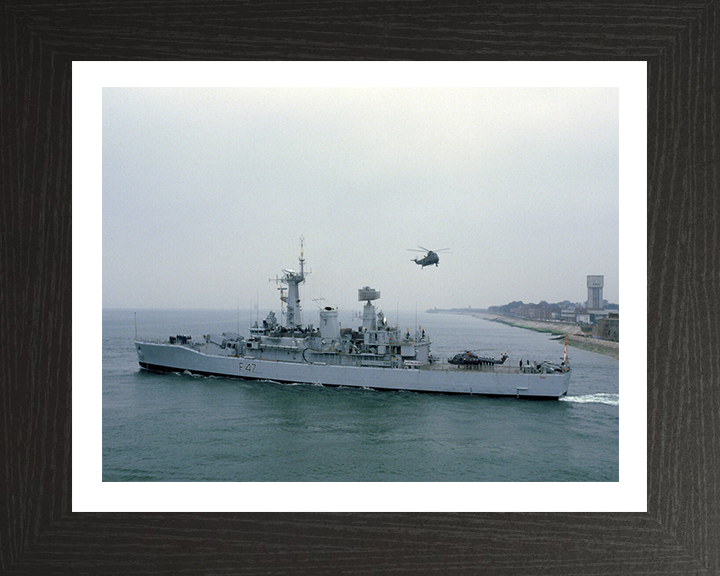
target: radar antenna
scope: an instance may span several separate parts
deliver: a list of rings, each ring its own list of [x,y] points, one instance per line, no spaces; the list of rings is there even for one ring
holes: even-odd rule
[[[380,298],[380,291],[374,290],[368,286],[358,289],[358,301],[367,301],[363,309],[363,328],[366,330],[377,330],[377,319],[375,313],[375,307],[371,302]]]

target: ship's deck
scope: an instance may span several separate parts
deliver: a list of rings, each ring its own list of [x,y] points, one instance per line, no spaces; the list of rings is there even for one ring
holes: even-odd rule
[[[493,365],[461,365],[451,364],[444,360],[418,366],[417,369],[425,371],[463,371],[489,373],[514,374],[526,373],[529,374],[542,374],[546,375],[557,374],[562,374],[559,372],[549,372],[545,373],[537,371],[530,371],[526,372],[518,367],[511,364]]]
[[[471,372],[505,374],[560,374],[557,372],[541,372],[530,369],[522,369],[512,363],[496,364],[463,365],[453,364],[444,359],[428,363],[421,363],[406,359],[401,369],[440,372]],[[222,349],[213,343],[203,342],[194,342],[182,344],[172,343],[154,338],[137,338],[136,343],[155,344],[184,348],[192,351],[217,357],[254,359],[272,362],[305,363],[301,359],[286,357],[281,358],[269,356],[265,357],[260,353],[248,350],[240,354],[236,350]],[[397,365],[388,358],[376,358],[369,354],[338,354],[328,350],[324,351],[312,351],[316,357],[308,363],[339,366],[370,367],[400,369]],[[281,347],[269,347],[272,351]]]
[[[417,367],[419,370],[436,371],[464,371],[490,373],[518,373],[520,372],[519,368],[508,365],[462,365],[452,364],[444,360],[442,361],[438,361],[428,364],[421,365]]]

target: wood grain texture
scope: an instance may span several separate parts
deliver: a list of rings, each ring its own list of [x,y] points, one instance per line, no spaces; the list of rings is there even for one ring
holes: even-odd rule
[[[28,3],[11,0],[0,5],[0,332],[6,340],[0,349],[0,571],[4,574],[504,574],[521,575],[720,574],[720,245],[718,241],[720,146],[718,2],[449,2],[284,2],[171,0]],[[648,60],[648,514],[71,514],[71,60],[126,60],[448,59],[453,60]]]

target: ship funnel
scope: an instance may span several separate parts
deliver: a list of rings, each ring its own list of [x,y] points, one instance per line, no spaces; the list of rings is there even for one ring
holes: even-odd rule
[[[320,311],[320,329],[321,337],[327,341],[336,340],[340,340],[340,331],[338,319],[338,310],[328,306]]]

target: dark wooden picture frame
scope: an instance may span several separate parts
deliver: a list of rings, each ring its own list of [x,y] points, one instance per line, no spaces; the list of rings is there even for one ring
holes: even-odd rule
[[[717,0],[699,2],[479,3],[381,2],[183,2],[156,0],[134,5],[106,0],[83,4],[39,4],[8,0],[0,6],[0,333],[4,338],[0,360],[0,422],[2,457],[0,500],[0,572],[4,574],[433,574],[720,574],[720,297],[719,213],[720,119],[718,112],[720,21]],[[91,514],[71,512],[72,243],[71,102],[72,60],[639,60],[648,62],[648,513],[229,514]]]

